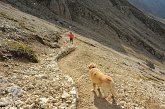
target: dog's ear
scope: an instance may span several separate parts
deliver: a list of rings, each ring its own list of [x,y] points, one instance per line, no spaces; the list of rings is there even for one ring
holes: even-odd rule
[[[90,68],[91,70],[91,64],[90,64],[87,66],[89,70]]]
[[[88,65],[88,67],[89,69],[96,68],[96,64],[92,63]]]

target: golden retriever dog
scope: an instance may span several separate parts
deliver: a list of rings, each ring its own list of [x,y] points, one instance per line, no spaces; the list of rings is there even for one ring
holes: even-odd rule
[[[92,91],[96,91],[96,86],[99,88],[102,93],[102,97],[104,98],[108,97],[108,93],[110,92],[111,93],[111,97],[114,99],[115,97],[115,99],[117,98],[117,94],[115,89],[114,82],[112,78],[110,76],[106,75],[99,70],[96,65],[97,64],[91,63],[92,64],[88,65],[90,78],[93,84],[93,88]]]

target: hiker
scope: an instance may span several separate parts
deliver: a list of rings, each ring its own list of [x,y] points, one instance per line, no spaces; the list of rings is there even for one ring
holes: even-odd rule
[[[73,43],[74,33],[73,35],[71,31],[69,35],[70,41],[70,43],[74,44]]]

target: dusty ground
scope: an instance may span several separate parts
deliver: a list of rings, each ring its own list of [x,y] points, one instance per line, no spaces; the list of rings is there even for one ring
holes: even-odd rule
[[[0,40],[0,54],[3,50],[3,44],[5,40],[16,41],[20,43],[26,44],[34,50],[39,60],[38,63],[32,63],[24,58],[20,57],[15,58],[11,56],[9,60],[0,61],[0,108],[5,109],[13,108],[14,109],[22,108],[25,109],[38,109],[43,108],[48,109],[57,108],[68,108],[75,107],[75,90],[71,80],[67,75],[63,75],[57,65],[56,56],[61,50],[60,48],[53,48],[37,41],[38,40],[30,40],[29,38],[33,39],[33,35],[37,35],[44,38],[48,36],[56,35],[58,33],[65,33],[66,30],[52,24],[41,19],[31,16],[20,11],[6,4],[0,2],[0,38],[4,40]],[[48,37],[47,40],[53,40]]]
[[[106,48],[98,43],[87,40],[79,36],[77,36],[78,40],[75,40],[76,51],[70,54],[59,61],[59,66],[62,71],[66,74],[69,75],[76,81],[80,76],[85,75],[80,81],[77,85],[78,89],[79,96],[78,109],[122,109],[123,107],[126,109],[133,109],[137,108],[141,109],[145,108],[150,109],[156,109],[156,107],[161,108],[157,106],[160,105],[164,104],[165,98],[164,80],[163,77],[159,81],[160,76],[164,76],[157,73],[155,79],[153,74],[155,74],[157,70],[153,71],[151,70],[144,64],[146,63],[142,61],[132,57],[125,56],[121,54],[115,53],[113,50]],[[97,63],[98,67],[103,71],[114,78],[116,85],[116,86],[118,90],[119,98],[117,102],[118,105],[116,105],[110,100],[103,99],[94,95],[91,91],[92,87],[91,83],[87,75],[88,75],[88,72],[87,65],[91,62]],[[148,73],[147,75],[145,74]]]
[[[104,46],[90,39],[85,38],[75,33],[76,37],[74,44],[76,48],[76,50],[70,54],[60,60],[59,60],[58,64],[63,73],[71,76],[75,80],[78,91],[79,99],[77,103],[77,109],[132,109],[164,109],[165,101],[165,74],[164,76],[165,69],[164,65],[157,64],[160,66],[156,65],[156,69],[152,69],[147,66],[145,61],[136,58],[129,55],[130,51],[134,56],[140,55],[131,49],[132,48],[127,47],[126,51],[128,52],[127,56],[117,52],[110,48]],[[30,32],[40,35],[49,34],[49,32],[59,32],[62,37],[61,41],[58,43],[63,47],[59,49],[52,49],[48,47],[38,43],[32,43],[30,46],[36,51],[40,61],[38,64],[31,63],[17,60],[13,61],[13,60],[5,62],[0,62],[0,75],[3,77],[8,78],[8,81],[17,85],[22,86],[30,87],[31,84],[36,83],[30,79],[34,75],[40,75],[45,74],[49,77],[48,80],[52,77],[47,74],[54,72],[49,69],[53,69],[52,60],[51,61],[48,59],[53,59],[52,57],[65,47],[67,46],[68,40],[67,34],[68,30],[65,29],[43,20],[27,14],[25,14],[16,9],[14,9],[10,6],[6,6],[1,4],[0,6],[1,12],[7,13],[7,18],[1,17],[1,25],[6,25],[17,27],[18,22],[13,22],[14,18],[15,20],[24,22],[25,26],[32,30],[36,30]],[[88,71],[87,66],[91,61],[97,64],[99,68],[107,74],[112,76],[116,84],[116,87],[118,91],[119,99],[114,103],[110,100],[103,99],[95,95],[90,91],[92,87],[91,83],[88,77]],[[29,80],[27,84],[20,76],[22,75],[26,77],[29,76]],[[30,33],[29,32],[26,27],[20,30]],[[79,79],[82,75],[86,75],[81,79],[77,84],[77,79]],[[41,94],[46,95],[47,91],[43,90],[46,92]],[[48,68],[44,66],[52,66]],[[38,79],[37,83],[41,83]],[[32,91],[36,91],[34,87]],[[147,57],[141,57],[144,59]],[[10,79],[17,77],[16,79]]]

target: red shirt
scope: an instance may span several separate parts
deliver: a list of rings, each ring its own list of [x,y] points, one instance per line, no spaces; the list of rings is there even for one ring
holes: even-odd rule
[[[70,34],[69,35],[70,38],[74,38],[74,36],[72,33]]]

